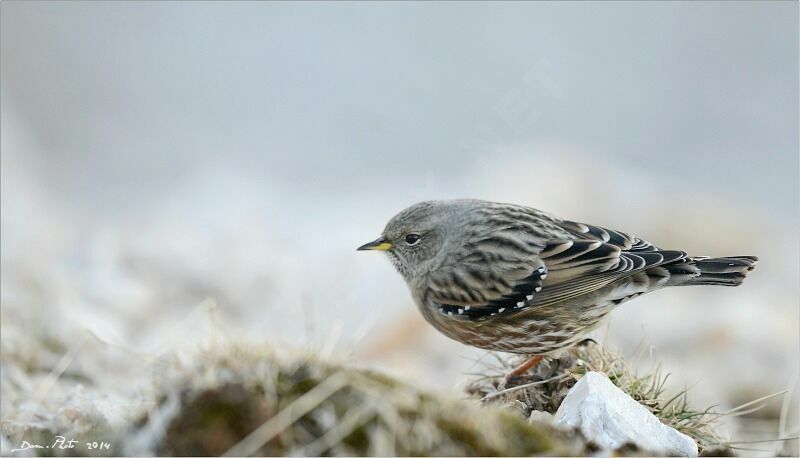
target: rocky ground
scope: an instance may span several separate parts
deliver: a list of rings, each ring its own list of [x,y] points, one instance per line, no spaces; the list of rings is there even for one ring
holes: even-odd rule
[[[244,455],[444,455],[448,456],[525,455],[585,455],[605,449],[624,455],[686,454],[728,455],[741,448],[718,434],[720,411],[689,406],[684,395],[669,399],[663,395],[664,374],[637,375],[619,356],[590,341],[556,359],[546,359],[530,374],[497,389],[502,375],[515,361],[491,354],[464,392],[432,392],[340,359],[324,358],[287,347],[241,344],[221,326],[216,341],[202,348],[172,349],[152,358],[103,345],[89,337],[67,349],[54,347],[51,357],[26,361],[4,357],[2,371],[4,417],[1,427],[3,455]],[[110,369],[129,372],[128,384],[98,385],[91,374]],[[797,442],[784,441],[777,450],[790,455]],[[56,448],[18,450],[28,444]],[[112,368],[111,362],[127,359],[124,367]],[[746,407],[763,407],[767,400]]]

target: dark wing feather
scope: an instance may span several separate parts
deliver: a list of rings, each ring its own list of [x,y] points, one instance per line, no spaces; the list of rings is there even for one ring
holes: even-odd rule
[[[439,310],[442,314],[473,320],[483,319],[501,314],[505,315],[523,310],[530,307],[534,298],[542,289],[542,281],[547,276],[545,267],[541,266],[530,275],[514,284],[510,292],[496,299],[491,300],[479,305],[457,305],[440,303]]]
[[[540,255],[548,271],[548,280],[533,305],[547,305],[577,297],[603,287],[619,279],[640,271],[686,258],[686,252],[671,250],[625,251],[618,246],[594,240],[558,240],[547,245]]]
[[[525,249],[503,250],[503,256],[496,254],[504,247],[519,244],[518,240],[506,239],[502,233],[492,234],[478,241],[468,257],[459,261],[461,269],[441,269],[451,273],[447,278],[431,278],[428,294],[430,300],[439,305],[439,312],[457,319],[481,320],[500,315],[507,315],[540,305],[545,306],[564,301],[589,293],[636,272],[687,258],[682,251],[661,250],[645,241],[622,232],[588,224],[571,221],[557,221],[557,227],[563,231],[556,239],[543,244],[525,244]],[[517,257],[509,257],[509,253],[516,253]],[[490,262],[493,268],[485,268]]]
[[[623,232],[588,224],[565,220],[560,223],[560,227],[569,233],[575,236],[576,239],[593,240],[597,240],[617,246],[626,251],[636,251],[659,250],[646,241]]]

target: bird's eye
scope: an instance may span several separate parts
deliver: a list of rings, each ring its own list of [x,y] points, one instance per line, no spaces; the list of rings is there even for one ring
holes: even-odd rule
[[[416,244],[420,241],[421,238],[419,234],[414,233],[410,233],[405,236],[405,243],[410,246],[412,246]]]

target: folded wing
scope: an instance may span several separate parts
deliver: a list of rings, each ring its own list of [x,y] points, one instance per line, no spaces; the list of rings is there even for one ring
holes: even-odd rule
[[[455,319],[480,320],[516,313],[536,306],[548,306],[590,293],[629,275],[664,264],[679,262],[687,257],[685,252],[673,250],[662,250],[645,241],[622,232],[571,221],[560,221],[559,226],[562,231],[554,238],[543,242],[536,240],[528,243],[523,239],[499,233],[478,241],[463,259],[455,261],[458,268],[442,269],[442,273],[432,275],[430,281],[429,299],[438,305],[439,312]]]

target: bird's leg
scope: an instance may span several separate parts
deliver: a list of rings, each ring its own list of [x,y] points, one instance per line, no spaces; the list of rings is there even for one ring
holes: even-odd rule
[[[530,358],[525,362],[517,367],[508,374],[508,377],[520,376],[537,365],[544,357],[540,355],[535,355]]]
[[[518,366],[506,375],[500,384],[499,389],[503,389],[507,386],[509,381],[516,377],[518,377],[522,375],[529,370],[535,367],[544,357],[540,355],[535,355],[527,360],[522,364]]]

